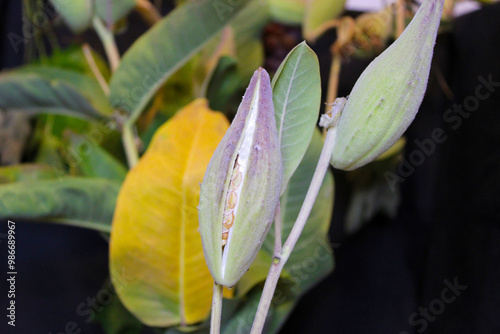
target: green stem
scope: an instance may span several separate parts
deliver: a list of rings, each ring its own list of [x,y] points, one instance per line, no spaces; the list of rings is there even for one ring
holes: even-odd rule
[[[139,159],[139,156],[132,128],[134,126],[128,122],[124,122],[122,130],[122,140],[124,147],[126,155],[129,168],[133,168],[137,163]]]
[[[281,211],[280,204],[278,201],[277,209],[276,207],[274,226],[275,236],[275,249],[274,253],[278,255],[281,251],[282,243],[281,235],[282,231],[281,222]]]
[[[101,72],[98,67],[92,54],[92,50],[88,44],[84,44],[82,47],[82,51],[87,62],[95,78],[98,82],[106,96],[109,96],[110,93],[109,86]]]
[[[113,33],[107,28],[99,17],[95,16],[92,22],[95,30],[105,49],[106,54],[111,67],[111,71],[114,72],[118,67],[120,63],[120,57]]]
[[[262,333],[265,322],[278,281],[282,270],[298,240],[303,230],[311,211],[329,166],[331,156],[336,132],[334,128],[327,132],[327,134],[324,145],[312,180],[297,219],[280,253],[274,255],[274,259],[269,271],[258,307],[251,331],[251,334],[258,334]]]
[[[222,309],[223,286],[218,284],[214,283],[213,293],[212,310],[211,317],[210,334],[219,334],[220,332],[221,319]]]
[[[102,20],[95,15],[92,22],[94,28],[104,47],[112,72],[115,72],[120,63],[120,55],[112,31],[105,26]],[[136,165],[139,159],[139,156],[133,130],[134,124],[137,117],[129,117],[124,123],[122,129],[122,140],[124,147],[129,167],[132,168]]]

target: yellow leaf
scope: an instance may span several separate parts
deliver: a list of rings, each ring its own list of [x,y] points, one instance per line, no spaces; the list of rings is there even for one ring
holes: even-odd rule
[[[112,227],[110,246],[110,265],[111,277],[119,296],[127,308],[144,323],[150,326],[166,327],[176,325],[189,325],[204,320],[210,312],[213,280],[209,272],[204,258],[199,230],[197,206],[199,201],[200,184],[212,155],[229,126],[228,121],[221,113],[210,111],[206,99],[198,99],[185,107],[157,131],[147,151],[134,169],[129,172],[119,194]]]

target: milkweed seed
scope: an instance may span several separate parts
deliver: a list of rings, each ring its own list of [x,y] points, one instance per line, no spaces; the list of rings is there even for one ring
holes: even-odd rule
[[[233,189],[237,189],[241,185],[243,178],[243,176],[239,169],[240,168],[236,169],[235,170],[231,180],[231,188]]]
[[[237,157],[234,164],[230,182],[229,186],[229,190],[227,195],[224,213],[222,225],[222,244],[223,246],[227,244],[228,235],[230,230],[234,223],[235,208],[236,208],[238,201],[238,191],[242,183],[243,179],[243,175],[241,172],[240,166],[238,163],[238,157]]]
[[[236,191],[231,191],[228,195],[226,202],[226,208],[229,209],[234,209],[234,208],[236,205],[238,200],[237,196]]]
[[[224,215],[223,222],[223,227],[224,227],[229,230],[233,225],[234,221],[234,214],[232,211],[228,214]]]

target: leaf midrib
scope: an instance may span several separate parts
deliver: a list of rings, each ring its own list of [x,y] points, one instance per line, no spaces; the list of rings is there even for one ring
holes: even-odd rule
[[[281,145],[282,135],[286,109],[287,109],[288,101],[295,76],[297,69],[303,54],[303,52],[302,51],[299,55],[297,60],[294,66],[294,69],[290,80],[289,83],[285,100],[283,105],[280,122],[280,130],[278,134],[278,141],[281,147]]]

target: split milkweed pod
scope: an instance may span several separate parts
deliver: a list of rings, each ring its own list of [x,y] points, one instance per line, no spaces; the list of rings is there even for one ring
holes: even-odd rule
[[[234,120],[215,152],[206,171],[201,187],[199,211],[200,232],[206,261],[210,271],[217,284],[232,287],[250,267],[273,221],[276,207],[279,201],[282,173],[282,166],[280,148],[275,120],[270,77],[264,69],[260,68],[254,73]]]

